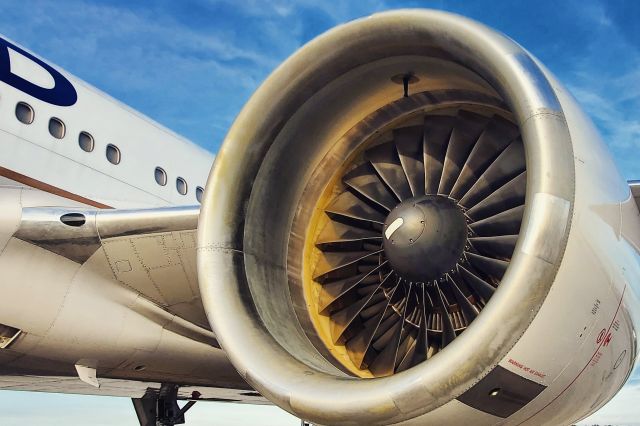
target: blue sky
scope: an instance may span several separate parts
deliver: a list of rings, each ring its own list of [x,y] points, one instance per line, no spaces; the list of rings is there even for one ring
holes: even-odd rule
[[[63,0],[54,1],[1,0],[0,32],[170,128],[215,152],[236,114],[255,89],[277,65],[307,41],[337,24],[382,10],[401,7],[428,7],[447,10],[474,18],[507,34],[540,58],[571,90],[594,119],[613,150],[626,178],[640,177],[640,166],[635,160],[635,145],[640,139],[640,121],[636,112],[640,109],[640,28],[636,23],[640,15],[640,3],[634,0],[606,2],[573,0],[524,2],[500,1],[400,1],[362,0],[350,2],[329,2],[281,0],[266,1],[204,0],[187,1],[157,0],[153,2],[122,0],[105,1]]]
[[[24,46],[211,151],[216,151],[235,116],[254,90],[279,63],[312,38],[337,24],[375,12],[398,7],[428,7],[452,11],[478,20],[503,32],[530,50],[570,89],[595,122],[610,147],[623,174],[627,179],[640,178],[639,154],[640,137],[640,2],[634,1],[469,1],[397,1],[363,0],[350,2],[211,0],[104,1],[60,0],[53,1],[0,0],[0,32]],[[135,424],[129,400],[6,393],[0,396],[1,424],[82,424],[98,415],[102,424]],[[194,424],[248,424],[245,418],[273,419],[274,424],[299,424],[273,408],[257,407],[251,408],[201,404],[190,413]],[[591,422],[630,423],[640,418],[640,387],[629,386]],[[46,405],[46,410],[26,408],[32,402]]]

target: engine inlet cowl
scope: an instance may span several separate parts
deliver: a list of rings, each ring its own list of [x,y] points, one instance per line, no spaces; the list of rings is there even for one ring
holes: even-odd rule
[[[560,264],[568,236],[575,184],[572,146],[562,108],[543,70],[525,50],[508,38],[468,19],[442,12],[413,10],[385,13],[338,27],[306,45],[274,72],[247,103],[229,131],[208,180],[198,228],[198,279],[207,316],[222,348],[244,379],[269,400],[295,415],[321,425],[396,424],[418,418],[418,424],[463,394],[489,373],[525,333],[546,298]],[[392,80],[393,76],[416,76],[407,81],[407,91]]]

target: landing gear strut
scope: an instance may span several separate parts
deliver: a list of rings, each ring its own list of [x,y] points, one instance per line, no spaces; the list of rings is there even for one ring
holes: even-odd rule
[[[180,408],[177,402],[178,385],[163,383],[159,391],[150,389],[145,394],[142,398],[132,398],[132,400],[136,413],[141,426],[172,426],[185,423],[185,413],[197,402],[194,400],[200,397],[199,392],[194,392],[192,396],[193,400],[186,403],[184,407]]]

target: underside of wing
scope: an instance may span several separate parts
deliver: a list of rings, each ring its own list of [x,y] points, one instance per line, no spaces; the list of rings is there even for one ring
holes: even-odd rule
[[[202,307],[196,274],[196,232],[199,210],[197,206],[131,210],[109,210],[42,207],[30,207],[22,209],[22,220],[14,237],[62,256],[82,265],[98,252],[102,252],[114,279],[171,313],[203,328],[210,329]]]

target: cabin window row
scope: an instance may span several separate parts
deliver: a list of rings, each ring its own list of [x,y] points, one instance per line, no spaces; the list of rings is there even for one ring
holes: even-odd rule
[[[16,106],[15,114],[17,119],[22,123],[28,125],[32,124],[35,118],[35,111],[30,105],[24,102],[19,102]],[[63,121],[55,117],[50,118],[48,128],[50,135],[57,139],[63,139],[66,134],[66,127]],[[80,131],[78,138],[78,143],[81,149],[86,152],[92,152],[95,147],[95,141],[92,135],[85,131]],[[112,144],[108,144],[106,148],[106,157],[109,162],[115,165],[119,164],[121,160],[121,153],[118,147]],[[167,183],[167,173],[160,167],[155,168],[155,179],[158,184],[165,187]],[[185,179],[181,177],[176,177],[176,189],[179,194],[184,195],[188,194],[188,185]],[[196,189],[196,199],[201,204],[204,190],[199,185]]]
[[[154,175],[156,183],[161,186],[166,186],[168,181],[168,177],[166,171],[161,167],[156,167],[154,171]],[[176,177],[176,189],[180,195],[185,195],[188,193],[188,185],[186,180],[181,177]],[[203,195],[204,189],[198,185],[196,188],[196,200],[201,204]]]
[[[32,124],[35,118],[35,113],[33,108],[28,104],[24,102],[19,102],[16,106],[15,114],[17,119],[22,123],[28,125]],[[63,121],[55,116],[49,119],[48,130],[50,135],[57,139],[63,139],[66,135],[66,127]],[[92,135],[85,131],[80,131],[78,138],[78,143],[81,149],[86,152],[92,152],[95,147],[95,141]],[[112,144],[107,144],[105,155],[108,161],[115,165],[119,164],[121,160],[121,153],[118,147]]]

